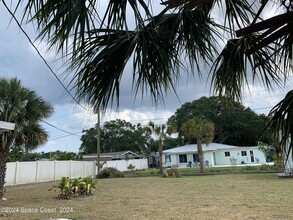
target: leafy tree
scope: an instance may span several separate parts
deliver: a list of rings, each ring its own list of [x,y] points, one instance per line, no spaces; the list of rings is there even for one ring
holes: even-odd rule
[[[181,145],[182,145],[181,140],[177,138],[175,138],[169,137],[167,136],[164,141],[164,149],[169,149],[177,147]],[[149,150],[148,153],[155,152],[159,151],[158,150],[159,142],[158,140],[151,139],[148,145]]]
[[[174,132],[173,131],[172,126],[168,127],[164,124],[159,125],[155,125],[154,122],[150,121],[145,129],[148,134],[151,135],[155,135],[158,141],[159,149],[159,158],[160,156],[159,163],[160,172],[162,175],[163,171],[162,158],[163,152],[164,142],[167,137],[167,135],[169,135]]]
[[[214,123],[215,127],[215,142],[240,146],[256,146],[258,141],[269,142],[267,129],[265,130],[266,126],[265,122],[267,118],[265,115],[258,115],[249,108],[245,108],[240,102],[234,102],[233,100],[221,97],[212,96],[214,97],[203,97],[197,100],[183,104],[168,120],[167,124],[175,124],[179,128],[187,121],[191,118],[195,116],[208,120]],[[181,137],[183,133],[179,130],[179,137]]]
[[[82,133],[83,133],[81,137],[81,145],[79,149],[82,154],[90,154],[97,153],[97,137],[96,139],[97,134],[97,130],[95,128],[91,128],[87,130],[83,130]]]
[[[72,152],[67,152],[57,151],[52,153],[52,157],[49,159],[54,160],[79,160],[78,155],[76,153]]]
[[[200,172],[203,173],[204,171],[204,165],[203,156],[202,143],[207,144],[213,141],[214,135],[214,124],[206,119],[202,119],[198,117],[193,117],[192,119],[184,123],[181,128],[182,133],[189,139],[196,139],[197,145],[197,150],[200,163]]]
[[[230,0],[198,0],[168,0],[161,2],[162,10],[158,14],[152,9],[154,2],[141,0],[135,1],[109,1],[106,11],[98,12],[99,0],[79,1],[29,0],[25,2],[24,20],[36,22],[40,39],[48,38],[50,48],[57,47],[57,51],[68,56],[69,60],[68,72],[75,72],[75,76],[72,82],[77,89],[77,98],[85,99],[96,107],[106,108],[109,101],[113,102],[115,97],[119,100],[119,84],[127,63],[131,58],[133,65],[133,79],[135,91],[149,87],[149,91],[156,102],[163,98],[163,93],[174,86],[181,69],[190,66],[201,75],[201,64],[212,64],[211,73],[213,90],[220,95],[241,99],[241,92],[245,85],[249,86],[249,79],[259,79],[268,90],[272,89],[273,82],[280,85],[292,70],[292,1],[279,1],[278,6],[283,10],[278,10],[277,14],[270,18],[262,19],[263,9],[271,7],[269,3],[276,4],[273,0],[266,1]],[[293,135],[293,115],[287,114],[293,102],[292,90],[271,112],[273,130],[276,134],[281,129],[283,135],[281,139],[285,140]],[[219,14],[223,14],[224,22],[214,17]],[[181,60],[184,56],[188,62],[186,66]],[[222,48],[221,39],[225,41]],[[19,0],[18,8],[23,1]],[[1,2],[6,6],[5,1]]]
[[[147,144],[150,138],[145,132],[141,124],[134,125],[124,120],[117,119],[107,122],[105,122],[101,129],[101,152],[109,152],[124,151],[129,150],[138,153],[145,153],[149,150],[147,148]],[[96,153],[96,129],[92,128],[88,130],[85,130],[83,135],[81,139],[82,143],[79,150],[83,153]]]
[[[8,155],[7,162],[11,162],[22,161],[24,157],[24,153],[22,149],[23,148],[17,147],[12,147],[10,150],[9,154]]]
[[[4,187],[6,171],[6,164],[9,152],[12,147],[22,146],[34,148],[46,142],[48,136],[44,129],[40,125],[41,121],[51,115],[53,111],[53,109],[50,104],[45,101],[34,92],[22,86],[20,81],[15,78],[10,79],[0,78],[0,121],[3,121],[15,123],[15,129],[11,131],[0,133],[0,197],[3,197],[4,193]]]

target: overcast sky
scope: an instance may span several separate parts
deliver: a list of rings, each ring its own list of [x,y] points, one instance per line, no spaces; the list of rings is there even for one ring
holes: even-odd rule
[[[54,106],[55,111],[53,115],[45,121],[62,130],[43,124],[50,136],[49,140],[45,145],[40,147],[38,151],[53,151],[57,150],[78,152],[82,130],[92,128],[97,121],[97,116],[90,110],[87,111],[75,104],[42,60],[24,35],[13,20],[9,26],[10,17],[1,2],[0,7],[1,18],[0,23],[0,77],[16,77],[21,80],[23,85],[35,91]],[[120,118],[135,124],[140,123],[145,124],[149,121],[152,120],[159,124],[165,122],[183,103],[192,101],[204,96],[210,96],[210,84],[206,82],[207,74],[204,74],[203,79],[188,77],[186,73],[182,73],[182,77],[176,87],[178,98],[171,91],[166,95],[164,104],[154,105],[151,100],[146,97],[142,100],[139,95],[136,99],[131,92],[131,75],[126,75],[123,79],[121,84],[120,99],[120,106],[119,111],[109,109],[101,117],[102,123],[106,121],[113,120]],[[274,93],[268,93],[265,88],[258,84],[250,86],[250,93],[248,90],[244,93],[243,104],[252,109],[258,114],[263,113],[267,114],[274,105],[281,100],[289,89],[287,88],[276,88]],[[39,43],[38,47],[52,68],[57,74],[60,79],[65,80],[60,68],[62,61],[54,62],[54,53],[45,53],[45,43]],[[28,24],[25,29],[33,40],[35,35],[32,27]],[[288,86],[292,88],[292,83],[289,79]],[[131,68],[129,66],[126,71],[131,72]],[[63,82],[67,85],[69,78]]]

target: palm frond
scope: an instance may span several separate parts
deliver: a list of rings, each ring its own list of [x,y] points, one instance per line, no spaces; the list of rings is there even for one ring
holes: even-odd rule
[[[236,24],[238,27],[242,27],[246,25],[250,24],[250,20],[251,16],[255,15],[255,13],[251,4],[246,0],[224,0],[226,1],[218,0],[168,0],[161,3],[163,5],[170,9],[175,9],[173,8],[181,9],[183,8],[189,11],[193,10],[198,9],[202,10],[204,6],[205,7],[208,6],[210,11],[212,7],[216,4],[220,6],[224,10],[225,19],[225,23],[228,23],[230,30],[234,30]]]
[[[228,23],[229,26],[231,31],[236,29],[237,26],[239,28],[250,24],[250,18],[255,15],[255,13],[251,4],[246,0],[225,0],[225,7],[221,7],[225,9],[224,13],[225,17],[225,23]],[[222,1],[219,1],[219,4],[223,6],[223,5]]]
[[[292,72],[293,68],[293,30],[293,25],[291,25],[290,32],[283,36],[278,40],[276,44],[279,45],[279,48],[276,48],[275,59],[277,64],[278,63],[280,65],[283,71],[286,75],[291,72]]]
[[[275,64],[270,56],[272,49],[264,48],[258,51],[250,56],[246,56],[246,50],[250,47],[251,43],[255,37],[254,36],[250,36],[237,39],[232,39],[228,41],[225,47],[219,56],[215,61],[211,70],[212,78],[212,84],[215,92],[222,96],[224,96],[238,100],[241,100],[241,92],[245,84],[248,85],[248,72],[247,67],[252,67],[252,71],[253,81],[255,78],[259,78],[262,82],[268,89],[272,89],[272,83],[280,84],[282,80],[281,81],[280,71],[279,67]]]
[[[167,6],[166,7],[170,9],[179,8],[184,8],[188,10],[192,10],[196,8],[202,7],[204,5],[210,4],[214,2],[214,0],[166,0],[168,1],[164,1],[160,4]]]
[[[137,24],[144,26],[143,25],[144,22],[143,15],[150,17],[151,15],[149,8],[144,0],[123,0],[119,1],[115,0],[110,0],[108,4],[107,8],[102,20],[101,24],[101,28],[105,28],[105,27],[110,30],[114,29],[119,30],[126,30],[128,29],[127,20],[127,6],[129,5],[133,11],[134,17],[133,17]]]
[[[200,64],[203,62],[207,63],[211,62],[214,58],[214,54],[216,50],[216,46],[217,42],[216,38],[219,37],[219,31],[222,27],[220,26],[211,19],[208,12],[204,10],[197,9],[190,11],[184,9],[177,12],[178,13],[167,14],[161,15],[154,17],[154,25],[157,29],[160,35],[165,36],[166,40],[170,42],[174,47],[176,52],[176,56],[180,56],[185,53],[193,69],[194,63],[197,68],[197,71],[200,72]]]
[[[137,44],[134,53],[133,68],[134,72],[133,79],[134,84],[133,87],[136,95],[139,89],[143,90],[142,91],[142,95],[149,90],[150,93],[155,102],[156,103],[163,100],[163,95],[168,89],[173,88],[174,90],[174,82],[176,82],[178,72],[177,67],[178,69],[179,62],[176,58],[174,48],[171,42],[167,41],[165,36],[160,35],[155,29],[146,27],[136,32],[136,42]]]
[[[128,31],[112,30],[111,35],[108,29],[104,30],[95,30],[86,43],[82,54],[74,60],[68,71],[76,70],[75,76],[72,82],[77,90],[77,98],[84,98],[96,107],[99,106],[106,108],[110,100],[113,105],[114,98],[117,97],[117,105],[119,105],[119,85],[126,64],[133,54],[134,63],[133,74],[133,88],[136,95],[140,88],[143,92],[149,90],[155,101],[161,100],[165,91],[170,88],[173,88],[174,76],[176,72],[174,68],[178,62],[174,57],[172,45],[158,34],[154,29],[145,27],[132,32]]]
[[[32,0],[27,2],[22,21],[36,21],[39,33],[38,37],[41,39],[46,38],[50,41],[49,47],[58,45],[57,47],[58,51],[67,51],[71,45],[73,50],[79,47],[81,47],[84,42],[85,37],[88,35],[90,30],[95,26],[95,22],[97,22],[98,16],[95,8],[96,6],[96,0],[85,1],[83,0],[49,0],[45,1],[39,0]]]
[[[287,93],[287,94],[284,99],[279,102],[270,112],[268,116],[269,119],[270,117],[269,125],[271,128],[274,134],[278,136],[280,135],[279,140],[284,149],[283,150],[285,153],[286,145],[288,142],[288,140],[291,140],[288,152],[292,149],[293,144],[292,140],[293,134],[293,110],[292,112],[293,106],[293,90],[292,90]]]
[[[288,12],[278,15],[272,17],[268,19],[250,25],[237,31],[236,32],[237,36],[248,36],[254,34],[258,34],[258,37],[253,40],[250,47],[247,49],[246,53],[249,55],[266,48],[270,48],[270,46],[275,53],[270,53],[271,59],[275,59],[273,60],[281,66],[282,71],[286,74],[292,70],[292,49],[293,39],[292,35],[293,25],[293,19],[292,21],[293,12],[288,11]]]
[[[93,33],[94,37],[89,38],[85,44],[84,48],[84,52],[79,55],[68,68],[68,72],[76,71],[75,75],[71,83],[72,83],[77,90],[77,95],[78,99],[84,99],[96,107],[106,107],[111,99],[113,103],[114,96],[119,97],[119,85],[125,66],[133,52],[135,45],[135,33],[125,32],[123,34],[119,31],[113,30],[110,35],[108,29],[106,34],[102,34],[104,30],[94,30]],[[119,100],[117,98],[117,104],[119,104]]]

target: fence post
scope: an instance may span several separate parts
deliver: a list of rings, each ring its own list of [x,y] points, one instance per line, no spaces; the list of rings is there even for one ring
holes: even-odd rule
[[[34,182],[38,183],[38,174],[39,166],[38,168],[39,164],[37,160],[36,163],[36,181]]]
[[[14,181],[14,185],[18,184],[17,183],[17,175],[18,165],[18,161],[16,161],[15,170]]]
[[[84,161],[82,161],[81,167],[82,167],[81,172],[81,176],[83,179],[84,175]]]
[[[54,181],[56,181],[56,160],[54,160]]]
[[[72,169],[71,171],[72,162],[71,164],[72,161],[70,159],[69,164],[69,178],[72,179]]]
[[[94,170],[92,171],[94,171],[93,175],[95,178],[98,174],[97,173],[97,161],[93,161],[93,166]]]

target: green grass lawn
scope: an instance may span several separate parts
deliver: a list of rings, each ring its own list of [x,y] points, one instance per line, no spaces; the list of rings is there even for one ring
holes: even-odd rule
[[[0,201],[1,211],[5,207],[18,208],[20,211],[13,213],[1,213],[1,219],[45,219],[57,217],[64,217],[75,219],[176,219],[293,219],[293,179],[280,179],[274,174],[228,174],[224,175],[190,176],[178,178],[144,177],[135,178],[105,179],[101,180],[93,196],[74,198],[70,200],[59,200],[54,197],[56,193],[47,190],[54,184],[53,182],[36,184],[24,185],[13,187],[7,187],[6,195],[7,201]],[[25,209],[31,213],[24,213]],[[53,213],[44,213],[49,210]],[[38,213],[32,213],[37,209]]]
[[[240,174],[247,173],[273,173],[282,172],[278,167],[270,165],[262,165],[258,166],[237,166],[231,167],[233,166],[221,167],[205,167],[205,171],[204,174],[200,174],[200,169],[198,168],[183,168],[179,169],[181,176],[187,176],[206,175],[231,174],[242,173]],[[130,171],[130,175],[126,174],[126,176],[131,177],[143,177],[156,176],[160,176],[158,168],[153,169],[148,169],[139,171],[131,172]]]

